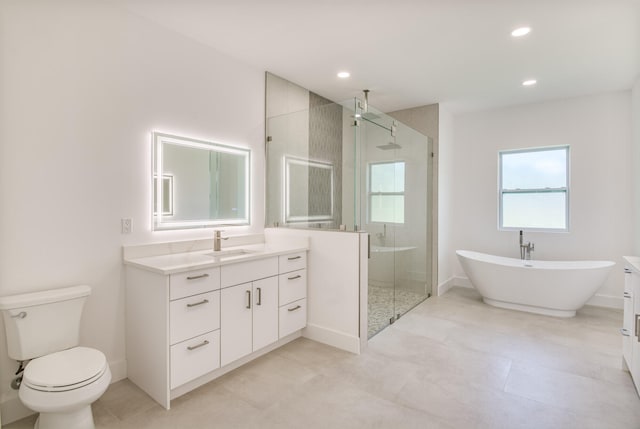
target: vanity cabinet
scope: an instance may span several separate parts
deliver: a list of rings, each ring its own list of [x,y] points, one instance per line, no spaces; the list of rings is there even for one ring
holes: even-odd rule
[[[306,325],[306,251],[292,253],[261,257],[252,256],[251,260],[222,262],[217,266],[199,269],[190,266],[184,271],[166,273],[156,265],[145,266],[142,262],[128,263],[126,273],[126,334],[128,378],[168,410],[171,400],[295,338]]]
[[[624,257],[627,262],[625,269],[624,305],[623,326],[621,332],[623,336],[623,360],[631,375],[637,391],[640,392],[640,285],[640,265],[632,262],[640,262],[640,258]]]

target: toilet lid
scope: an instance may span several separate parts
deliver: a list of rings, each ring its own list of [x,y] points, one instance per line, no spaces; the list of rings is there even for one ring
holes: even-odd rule
[[[23,376],[23,382],[28,386],[38,390],[69,390],[80,387],[78,384],[86,385],[104,373],[107,363],[103,353],[95,349],[84,347],[76,347],[37,358],[29,362],[25,369]]]

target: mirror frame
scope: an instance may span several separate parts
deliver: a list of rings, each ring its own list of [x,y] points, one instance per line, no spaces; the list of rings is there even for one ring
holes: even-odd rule
[[[250,204],[251,166],[251,149],[227,145],[219,143],[168,134],[154,131],[152,135],[152,144],[151,205],[152,227],[154,231],[212,227],[219,226],[233,226],[250,225],[250,216],[251,208]],[[163,203],[163,186],[154,186],[158,179],[166,176],[163,169],[163,144],[168,144],[238,155],[244,157],[244,163],[246,174],[244,193],[246,211],[244,217],[239,219],[179,220],[168,220],[162,211]]]

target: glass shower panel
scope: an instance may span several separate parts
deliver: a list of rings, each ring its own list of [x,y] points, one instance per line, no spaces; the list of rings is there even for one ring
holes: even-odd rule
[[[404,164],[405,172],[405,210],[403,222],[396,228],[394,253],[395,257],[395,304],[396,316],[404,314],[428,297],[431,293],[432,255],[432,249],[430,245],[431,229],[431,216],[428,203],[431,199],[430,172],[432,167],[431,154],[431,144],[427,137],[406,125],[398,122],[396,126],[396,143],[400,147],[398,157]]]
[[[385,114],[371,110],[367,113],[361,113],[358,139],[360,179],[359,226],[370,234],[371,256],[369,267],[368,303],[369,307],[368,334],[369,338],[384,328],[428,297],[431,291],[431,261],[430,230],[431,220],[427,202],[431,200],[430,173],[432,164],[431,157],[431,144],[425,136]]]

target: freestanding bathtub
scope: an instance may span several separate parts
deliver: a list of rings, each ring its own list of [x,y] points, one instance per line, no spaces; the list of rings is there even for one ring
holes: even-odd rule
[[[578,309],[582,307],[595,293],[604,282],[615,263],[610,261],[542,261],[538,260],[526,261],[465,250],[457,250],[456,254],[464,270],[472,284],[482,296],[485,303],[494,306],[560,317],[573,317]]]

